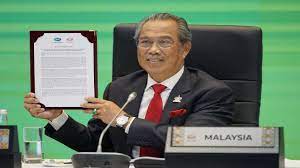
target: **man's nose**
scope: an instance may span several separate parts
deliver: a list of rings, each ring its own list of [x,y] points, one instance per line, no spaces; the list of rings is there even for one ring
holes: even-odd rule
[[[149,51],[151,53],[159,53],[160,51],[160,49],[157,43],[155,42],[150,46]]]

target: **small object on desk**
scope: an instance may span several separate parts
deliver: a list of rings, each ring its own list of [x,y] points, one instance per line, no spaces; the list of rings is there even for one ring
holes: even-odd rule
[[[134,164],[133,168],[166,168],[165,158],[149,157],[139,157],[134,159],[133,159],[130,161],[133,166]]]
[[[43,128],[41,127],[24,127],[23,130],[23,135],[24,149],[23,156],[24,162],[29,163],[41,163],[43,160],[42,144],[42,140]]]
[[[7,125],[8,123],[7,110],[5,109],[0,109],[0,125]]]
[[[75,153],[72,157],[72,163],[74,168],[91,167],[119,168],[128,168],[130,164],[130,157],[126,155],[121,153],[103,152],[77,152],[79,153]]]
[[[42,164],[45,167],[73,167],[72,164],[71,160],[69,159],[47,159],[43,161]]]

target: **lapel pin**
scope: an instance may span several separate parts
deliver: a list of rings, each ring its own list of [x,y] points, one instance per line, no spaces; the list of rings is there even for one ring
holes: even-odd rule
[[[179,95],[175,97],[174,98],[173,103],[180,103],[182,99],[183,98]]]

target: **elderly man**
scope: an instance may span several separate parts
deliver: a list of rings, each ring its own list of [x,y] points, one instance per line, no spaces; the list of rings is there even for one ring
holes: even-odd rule
[[[144,156],[148,156],[163,157],[166,135],[168,126],[224,126],[232,123],[233,103],[233,98],[231,89],[222,82],[215,79],[206,73],[202,71],[184,66],[184,60],[191,48],[191,42],[192,36],[186,21],[182,18],[166,13],[157,13],[146,18],[140,22],[136,30],[135,37],[137,45],[138,62],[143,69],[118,79],[110,83],[106,88],[103,99],[95,98],[91,97],[86,99],[86,103],[81,105],[88,114],[91,110],[96,109],[96,111],[86,127],[77,122],[61,110],[46,110],[40,106],[33,93],[26,95],[24,99],[24,107],[29,111],[32,116],[39,118],[47,119],[50,123],[45,126],[47,135],[77,151],[96,151],[100,134],[104,128],[120,110],[120,106],[127,100],[127,96],[132,92],[136,92],[138,97],[126,107],[118,117],[106,134],[102,143],[102,149],[105,151],[113,151],[123,153],[133,157]]]

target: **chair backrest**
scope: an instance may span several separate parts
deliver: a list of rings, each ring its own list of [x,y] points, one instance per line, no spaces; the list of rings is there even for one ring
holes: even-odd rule
[[[262,41],[262,33],[261,28],[249,26],[231,26],[189,25],[190,29],[192,32],[192,48],[185,61],[185,66],[197,68],[206,72],[218,79],[223,81],[231,87],[235,95],[235,100],[234,125],[242,125],[257,126],[259,123],[259,114],[261,94]],[[141,69],[138,64],[137,59],[136,46],[133,38],[136,26],[136,24],[119,24],[114,28],[113,57],[113,80],[117,78],[138,70]]]

